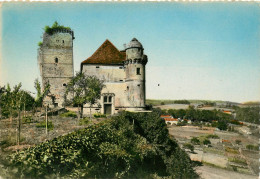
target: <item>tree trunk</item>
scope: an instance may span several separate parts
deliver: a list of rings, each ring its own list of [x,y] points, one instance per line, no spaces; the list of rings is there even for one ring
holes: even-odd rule
[[[83,105],[81,105],[81,110],[80,117],[83,118]]]
[[[46,111],[45,109],[46,115],[45,113],[46,123],[46,135],[48,135],[48,115],[47,110],[48,112],[47,108],[47,104],[46,107]]]
[[[80,119],[80,105],[78,105],[78,119]]]
[[[92,113],[91,112],[92,104],[90,104],[90,118],[92,121]]]
[[[20,145],[20,140],[21,126],[21,113],[19,108],[18,116],[18,120],[17,123],[18,121],[17,130],[17,145]]]

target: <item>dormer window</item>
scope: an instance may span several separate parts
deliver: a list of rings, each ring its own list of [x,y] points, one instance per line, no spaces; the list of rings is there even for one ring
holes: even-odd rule
[[[58,63],[58,58],[56,56],[55,61],[55,63]]]

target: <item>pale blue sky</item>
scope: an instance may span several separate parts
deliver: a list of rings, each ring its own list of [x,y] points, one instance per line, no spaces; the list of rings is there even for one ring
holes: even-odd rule
[[[39,77],[39,70],[37,64],[37,45],[41,38],[45,25],[52,25],[55,20],[65,26],[70,26],[74,31],[75,36],[74,45],[74,70],[79,71],[80,62],[91,56],[107,38],[119,49],[123,49],[123,44],[129,42],[134,36],[143,44],[145,52],[148,56],[147,73],[147,98],[154,99],[188,99],[227,100],[239,102],[253,100],[260,100],[260,8],[258,3],[168,3],[90,3],[78,2],[76,3],[4,3],[1,10],[2,14],[2,55],[0,83],[2,86],[8,82],[12,85],[22,82],[23,87],[28,90],[34,91],[33,83],[35,78]]]

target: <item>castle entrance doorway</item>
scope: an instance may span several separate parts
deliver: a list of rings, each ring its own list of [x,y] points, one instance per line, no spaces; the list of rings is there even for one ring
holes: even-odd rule
[[[104,114],[111,114],[112,108],[112,104],[104,104]]]

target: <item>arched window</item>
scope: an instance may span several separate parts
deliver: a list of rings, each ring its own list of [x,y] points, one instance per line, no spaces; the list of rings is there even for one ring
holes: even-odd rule
[[[58,63],[58,58],[56,56],[55,61],[55,63]]]

